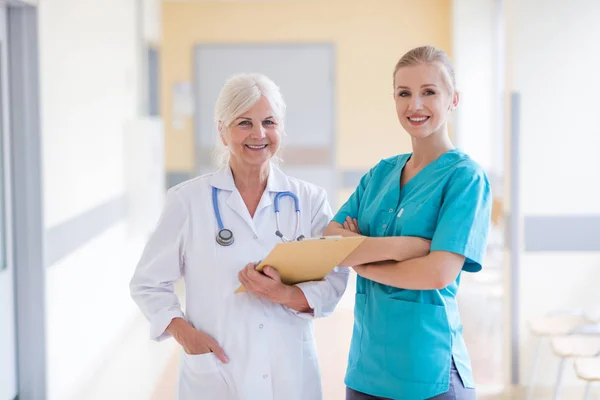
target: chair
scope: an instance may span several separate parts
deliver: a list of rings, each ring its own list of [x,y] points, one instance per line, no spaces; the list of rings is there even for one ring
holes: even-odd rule
[[[551,346],[553,351],[560,359],[554,391],[554,399],[558,399],[559,392],[561,384],[565,361],[569,358],[580,358],[595,357],[600,355],[600,325],[584,325],[573,330],[569,336],[554,337],[552,340]]]
[[[591,383],[600,381],[600,358],[596,357],[597,358],[580,358],[575,360],[574,368],[577,376],[581,379],[587,381],[586,387],[585,389],[584,400],[589,400]]]
[[[575,329],[582,326],[594,324],[594,321],[579,310],[567,310],[563,311],[555,311],[550,313],[545,316],[530,320],[528,324],[530,332],[536,339],[534,354],[531,369],[529,386],[526,399],[530,400],[533,399],[533,393],[535,385],[535,381],[537,370],[537,366],[541,344],[544,338],[562,336],[568,335]]]

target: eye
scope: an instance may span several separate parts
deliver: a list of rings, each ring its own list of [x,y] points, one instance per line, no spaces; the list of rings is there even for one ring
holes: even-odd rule
[[[264,123],[262,124],[269,125],[275,125],[275,122],[272,120],[266,120],[262,122]]]
[[[433,91],[434,90],[429,89],[426,89],[423,94],[429,96],[437,94]]]
[[[251,126],[251,122],[247,120],[244,120],[242,121],[237,125],[242,126]]]
[[[402,91],[398,93],[398,97],[408,97],[410,96],[410,92],[406,91]]]

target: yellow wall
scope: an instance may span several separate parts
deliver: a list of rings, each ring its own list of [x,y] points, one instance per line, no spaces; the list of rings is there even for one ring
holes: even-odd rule
[[[342,169],[366,169],[385,156],[410,151],[410,141],[398,123],[393,105],[391,75],[396,61],[404,52],[417,45],[430,44],[440,47],[451,54],[451,0],[284,0],[274,1],[213,2],[209,1],[163,2],[163,40],[161,48],[161,110],[166,123],[166,167],[169,172],[194,172],[193,119],[189,119],[181,131],[172,128],[171,89],[174,82],[193,81],[193,47],[197,44],[215,43],[282,42],[325,42],[334,44],[336,57],[336,90],[337,164]]]

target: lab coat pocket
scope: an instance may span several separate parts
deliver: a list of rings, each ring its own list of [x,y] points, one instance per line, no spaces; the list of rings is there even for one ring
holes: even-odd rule
[[[195,355],[190,355],[184,352],[182,353],[182,368],[179,380],[178,394],[177,400],[196,400],[200,398],[208,400],[232,400],[233,396],[230,389],[218,364],[214,353],[210,353]]]
[[[405,381],[429,383],[441,383],[449,380],[452,351],[452,339],[445,306],[412,302],[388,298],[386,306],[385,353],[386,370],[392,375]]]
[[[210,352],[211,353],[192,355],[185,353],[183,355],[185,363],[189,368],[192,373],[197,374],[205,374],[218,371],[217,359],[214,353]]]
[[[355,297],[354,316],[354,324],[351,345],[349,355],[349,362],[348,364],[349,368],[356,366],[360,357],[363,328],[365,320],[366,294],[356,293]]]

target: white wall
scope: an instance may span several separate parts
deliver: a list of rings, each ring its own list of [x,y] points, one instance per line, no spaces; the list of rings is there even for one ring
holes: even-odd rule
[[[125,189],[123,175],[123,143],[124,121],[135,118],[137,97],[135,2],[118,0],[44,0],[39,7],[39,25],[43,150],[44,214],[46,227],[50,227],[74,217],[123,193]]]
[[[452,51],[458,89],[461,95],[460,102],[455,115],[456,144],[482,165],[487,171],[495,176],[502,176],[502,133],[498,124],[502,88],[498,86],[500,70],[498,38],[499,32],[498,0],[454,0],[453,5],[453,46]]]
[[[154,44],[160,43],[162,34],[162,19],[161,15],[162,9],[162,0],[142,0],[143,28],[143,38],[147,41]]]
[[[505,8],[507,37],[507,90],[521,93],[521,117],[520,160],[521,179],[520,192],[521,216],[534,215],[600,215],[600,159],[596,156],[600,145],[600,129],[597,123],[598,105],[600,53],[590,46],[600,35],[600,3],[594,0],[574,0],[567,2],[560,0],[506,0]],[[519,346],[521,356],[520,369],[521,382],[528,382],[532,347],[532,341],[526,329],[526,320],[552,310],[572,307],[583,308],[600,316],[600,301],[596,282],[600,282],[600,253],[528,253],[522,251],[518,279],[520,341]],[[552,385],[555,379],[557,360],[551,356],[548,347],[543,347],[539,379],[543,385]],[[569,365],[566,375],[565,385],[579,385]]]
[[[44,198],[44,223],[47,230],[79,217],[112,199],[127,197],[126,160],[133,159],[126,149],[126,128],[139,119],[140,85],[144,82],[140,66],[142,31],[138,25],[142,20],[137,13],[138,2],[131,0],[43,0],[39,6],[40,81]],[[129,295],[128,284],[141,249],[140,242],[129,236],[129,219],[124,219],[98,235],[47,269],[47,289],[46,298],[48,399],[72,399],[111,355],[125,328],[138,313]]]

